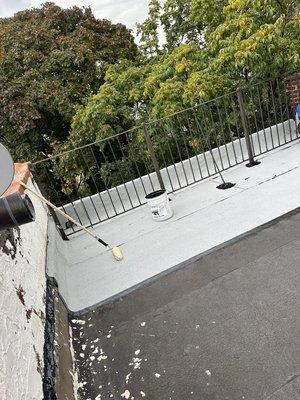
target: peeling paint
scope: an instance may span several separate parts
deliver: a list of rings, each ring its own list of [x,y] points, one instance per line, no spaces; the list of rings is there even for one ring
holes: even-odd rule
[[[9,229],[4,231],[0,233],[0,252],[1,252],[8,256],[13,260],[15,259],[17,251],[17,246],[16,244],[18,240],[20,243],[20,230],[19,228],[15,228],[13,229]]]
[[[43,372],[43,364],[39,354],[36,349],[35,345],[33,345],[33,348],[35,353],[37,366],[36,369],[38,373],[42,376]]]
[[[23,306],[25,306],[25,301],[24,297],[26,292],[25,291],[20,284],[19,286],[16,290],[17,295]]]

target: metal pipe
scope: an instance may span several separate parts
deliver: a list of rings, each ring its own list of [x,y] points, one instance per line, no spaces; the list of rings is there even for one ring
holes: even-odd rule
[[[152,142],[148,132],[146,123],[144,123],[142,124],[144,136],[146,141],[147,147],[150,153],[150,154],[153,164],[160,186],[161,190],[165,190],[164,182],[163,181],[159,166],[156,156],[154,151]]]

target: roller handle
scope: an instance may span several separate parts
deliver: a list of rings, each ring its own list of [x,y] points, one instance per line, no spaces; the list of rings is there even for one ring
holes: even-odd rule
[[[110,247],[108,244],[101,239],[97,237],[94,233],[79,223],[78,222],[56,206],[46,199],[40,194],[29,187],[28,185],[16,178],[14,178],[15,181],[27,190],[33,194],[37,197],[43,202],[53,209],[58,213],[68,220],[75,224],[75,225],[79,227],[99,242],[106,247]]]

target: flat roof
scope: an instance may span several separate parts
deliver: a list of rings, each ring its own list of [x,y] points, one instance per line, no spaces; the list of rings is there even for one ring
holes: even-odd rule
[[[90,311],[72,320],[75,355],[79,376],[79,394],[86,399],[124,399],[205,400],[219,399],[238,400],[243,399],[298,400],[300,389],[299,367],[300,363],[300,295],[300,214],[297,210],[267,226],[241,238],[237,241],[203,256],[198,260],[172,272],[108,305]]]
[[[248,169],[244,164],[235,166],[223,173],[225,180],[237,184],[230,189],[220,190],[216,188],[221,182],[219,176],[210,178],[176,192],[170,204],[174,210],[174,217],[161,223],[153,221],[147,205],[131,211],[95,226],[94,231],[97,235],[112,245],[120,245],[124,255],[124,260],[120,262],[115,261],[110,251],[82,232],[72,236],[67,243],[50,235],[48,253],[48,274],[57,278],[60,292],[71,312],[81,312],[119,297],[156,279],[194,258],[244,234],[298,207],[300,196],[300,174],[299,141],[297,140],[258,157],[262,164]]]

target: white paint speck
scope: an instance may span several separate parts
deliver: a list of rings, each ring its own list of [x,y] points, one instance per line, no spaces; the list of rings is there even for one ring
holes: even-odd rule
[[[196,328],[197,330],[200,326],[198,323],[196,326]]]
[[[155,373],[155,377],[158,378],[160,378],[161,375],[159,373]]]
[[[73,319],[72,322],[75,323],[80,324],[78,325],[83,325],[87,322],[86,321],[77,319]]]
[[[108,359],[107,358],[107,356],[103,354],[102,354],[96,359],[99,361]]]
[[[131,374],[131,372],[127,374],[125,379],[126,383],[127,384],[128,384]]]
[[[99,338],[98,338],[94,340],[93,343],[97,343],[99,340]]]
[[[100,362],[102,360],[108,359],[107,358],[107,357],[103,351],[104,350],[100,349],[100,356],[96,359]]]
[[[135,367],[132,369],[136,370],[134,369],[140,369],[142,359],[141,359],[137,357],[133,357],[132,362],[128,364],[131,366],[133,365]]]
[[[135,355],[139,355],[140,351],[140,349],[139,349],[135,351]]]
[[[84,353],[81,353],[79,354],[81,358],[84,358],[85,354],[84,356]]]
[[[101,400],[101,394],[100,394],[96,396],[95,399],[96,400]]]
[[[96,360],[95,359],[95,356],[91,356],[90,359],[92,361]]]
[[[140,391],[141,396],[144,397],[146,396],[144,392],[142,391]]]
[[[108,333],[107,338],[111,338],[111,334],[109,334]]]
[[[141,322],[140,324],[143,328],[146,324],[146,322]]]
[[[130,394],[129,390],[125,390],[124,393],[121,394],[121,398],[122,397],[126,399],[129,399],[130,398]]]
[[[211,376],[211,374],[210,370],[206,370],[205,372],[207,376]]]
[[[82,350],[84,351],[85,350],[87,346],[86,345],[82,345]]]

